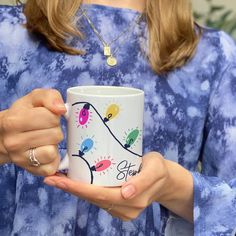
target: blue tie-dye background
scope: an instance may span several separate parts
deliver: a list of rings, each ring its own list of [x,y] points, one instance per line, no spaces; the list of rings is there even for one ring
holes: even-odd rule
[[[21,25],[25,20],[21,7],[11,7],[1,6],[0,11],[0,110],[6,109],[17,99],[25,95],[35,88],[55,88],[59,90],[65,99],[65,94],[68,87],[79,85],[118,85],[135,87],[145,90],[144,152],[158,151],[166,158],[179,163],[192,172],[194,179],[194,231],[196,236],[210,236],[231,235],[236,225],[236,97],[236,47],[233,41],[229,36],[222,32],[206,29],[198,46],[195,57],[183,67],[163,76],[156,75],[151,69],[146,59],[145,53],[147,46],[147,28],[144,20],[132,27],[132,31],[113,45],[111,49],[120,48],[117,53],[118,65],[112,68],[107,65],[104,58],[101,44],[86,20],[78,14],[81,29],[85,35],[85,40],[80,42],[75,38],[70,40],[71,44],[78,48],[83,48],[87,53],[83,56],[73,56],[48,50],[43,42],[28,33]],[[113,218],[103,210],[96,207],[86,202],[54,188],[44,185],[41,177],[35,177],[23,170],[13,165],[2,165],[0,169],[0,235],[39,236],[67,236],[71,235],[92,236],[104,235],[115,236],[123,235],[144,236],[164,235],[166,223],[169,235],[193,235],[193,229],[192,225],[173,215],[168,219],[168,212],[156,203],[146,209],[136,221],[124,222]],[[133,10],[116,8],[97,5],[84,5],[90,18],[106,40],[110,42],[140,14]],[[59,146],[62,157],[65,153],[66,143],[64,140]],[[202,174],[196,173],[198,160],[202,160]],[[62,125],[65,132],[65,120]]]

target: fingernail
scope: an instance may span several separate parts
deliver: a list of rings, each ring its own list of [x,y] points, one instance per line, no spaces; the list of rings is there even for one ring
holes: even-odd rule
[[[65,183],[61,182],[59,182],[56,184],[56,188],[57,187],[61,189],[66,190],[67,189],[67,185],[66,187]]]
[[[121,191],[122,191],[122,194],[125,199],[129,199],[133,197],[135,193],[135,187],[132,185],[128,185],[124,187],[123,187]]]
[[[44,183],[50,186],[56,186],[56,185],[55,181],[51,180],[46,180],[48,179],[44,180]]]

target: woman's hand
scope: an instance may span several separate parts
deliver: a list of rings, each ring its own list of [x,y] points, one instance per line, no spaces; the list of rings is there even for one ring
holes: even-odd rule
[[[8,157],[10,161],[19,166],[36,175],[48,176],[56,173],[60,160],[58,152],[57,145],[63,138],[63,134],[60,125],[60,115],[66,112],[63,100],[59,92],[51,89],[37,89],[18,100],[6,111],[4,113],[1,118],[1,131],[0,136]],[[30,160],[30,155],[35,157],[40,164],[39,166],[33,166]],[[35,148],[34,153],[33,153],[28,150]]]
[[[49,185],[54,186],[77,196],[88,201],[109,212],[112,216],[117,217],[125,221],[134,219],[148,206],[155,201],[160,203],[173,212],[191,222],[193,217],[193,178],[189,171],[188,171],[178,164],[164,159],[158,152],[150,152],[143,157],[143,163],[141,172],[137,175],[132,177],[120,187],[113,187],[113,188],[97,186],[83,183],[78,181],[74,181],[61,174],[57,174],[56,176],[50,176],[45,178],[44,182]]]
[[[114,187],[110,188],[97,186],[83,183],[78,181],[73,181],[66,177],[60,174],[59,175],[45,178],[45,183],[52,186],[62,189],[90,202],[106,210],[109,209],[109,213],[115,217],[117,217],[125,221],[134,219],[149,205],[154,201],[162,197],[163,190],[168,187],[169,174],[164,160],[160,154],[156,153],[149,153],[143,157],[143,164],[141,172],[136,176],[132,177],[128,182],[124,183],[122,187]]]

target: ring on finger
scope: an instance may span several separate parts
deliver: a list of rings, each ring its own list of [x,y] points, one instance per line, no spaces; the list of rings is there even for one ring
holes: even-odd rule
[[[107,208],[102,208],[105,210],[109,213],[114,207],[115,205],[114,204],[110,204]]]
[[[36,148],[30,148],[29,150],[29,154],[28,158],[30,162],[30,165],[35,167],[39,167],[41,164],[36,157],[36,156],[35,152]]]

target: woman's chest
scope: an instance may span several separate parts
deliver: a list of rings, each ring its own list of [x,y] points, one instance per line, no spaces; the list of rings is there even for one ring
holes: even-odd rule
[[[99,47],[94,47],[93,51],[88,48],[88,53],[82,56],[73,56],[49,51],[44,47],[39,45],[38,50],[25,61],[23,57],[20,60],[21,70],[14,70],[14,63],[5,63],[9,71],[18,71],[13,74],[5,73],[4,80],[4,86],[0,87],[1,95],[5,97],[4,101],[1,105],[3,110],[8,108],[12,102],[28,93],[36,88],[53,88],[59,90],[66,101],[66,90],[70,87],[84,85],[103,85],[135,87],[144,90],[145,94],[144,125],[143,133],[144,137],[144,152],[151,151],[160,151],[166,158],[185,163],[187,159],[190,167],[198,157],[201,143],[201,134],[203,130],[209,96],[210,82],[205,79],[204,75],[199,76],[196,69],[193,73],[181,72],[171,73],[167,76],[158,76],[153,72],[145,58],[135,47],[131,48],[126,48],[127,53],[121,52],[117,57],[117,65],[112,67],[107,64],[106,58]],[[61,146],[66,147],[66,140]]]

